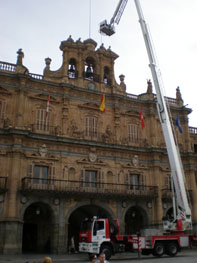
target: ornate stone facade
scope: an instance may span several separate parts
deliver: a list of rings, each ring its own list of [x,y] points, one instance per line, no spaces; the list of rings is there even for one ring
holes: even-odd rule
[[[144,94],[136,95],[126,93],[126,85],[124,81],[124,75],[120,75],[120,85],[114,79],[114,63],[118,56],[110,48],[106,49],[103,45],[96,50],[97,43],[91,39],[82,42],[79,38],[76,42],[70,37],[66,40],[61,42],[60,49],[63,53],[63,60],[61,68],[55,72],[50,70],[51,59],[47,58],[43,75],[32,74],[23,64],[23,53],[21,49],[17,52],[18,56],[16,65],[5,62],[0,62],[0,228],[0,253],[6,254],[10,253],[15,254],[26,252],[43,252],[66,253],[69,240],[74,234],[76,249],[78,244],[78,234],[81,221],[86,217],[99,216],[116,217],[120,220],[122,233],[134,233],[145,228],[162,228],[162,217],[171,213],[170,169],[163,136],[157,113],[155,97],[150,79]],[[192,206],[194,230],[197,220],[197,166],[196,162],[197,142],[197,128],[188,127],[188,116],[192,110],[184,106],[179,87],[175,99],[166,98],[171,109],[172,121],[180,150]],[[103,92],[105,96],[106,113],[102,112],[98,109]],[[181,135],[175,125],[176,116],[179,116],[183,131]],[[139,115],[142,107],[146,127],[142,130]],[[46,115],[47,101],[49,101],[49,113]]]

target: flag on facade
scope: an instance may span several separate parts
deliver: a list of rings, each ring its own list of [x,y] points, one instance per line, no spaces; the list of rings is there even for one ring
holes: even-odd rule
[[[101,100],[99,108],[102,112],[105,112],[105,96],[103,92],[102,94]]]
[[[180,124],[179,117],[177,115],[176,120],[176,124],[178,128],[180,133],[182,133],[183,132]]]
[[[142,130],[145,126],[145,124],[143,114],[142,109],[140,109],[140,114],[141,126]]]
[[[49,91],[49,93],[47,103],[46,114],[46,118],[48,116],[50,103],[50,99],[51,91]]]

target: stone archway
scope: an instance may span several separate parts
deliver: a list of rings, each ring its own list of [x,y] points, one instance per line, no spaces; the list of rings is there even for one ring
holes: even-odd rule
[[[97,216],[101,218],[107,218],[111,219],[111,214],[105,209],[97,205],[85,205],[78,208],[74,211],[72,213],[69,218],[68,223],[69,221],[68,232],[68,246],[69,246],[71,238],[74,237],[75,246],[76,250],[78,250],[79,236],[80,228],[82,221],[86,218],[93,218],[93,216]]]
[[[144,229],[147,224],[148,226],[148,217],[146,213],[141,207],[137,206],[134,206],[129,208],[125,216],[125,234],[135,234],[139,232],[143,229]]]
[[[25,253],[40,253],[51,252],[52,230],[52,213],[50,208],[48,205],[41,202],[36,202],[27,207],[25,212],[24,215],[23,236],[22,243],[22,252]]]

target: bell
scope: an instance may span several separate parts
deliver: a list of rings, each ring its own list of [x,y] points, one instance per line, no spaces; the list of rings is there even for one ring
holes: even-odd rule
[[[91,67],[88,66],[86,72],[88,73],[92,73]]]
[[[72,63],[69,70],[71,72],[75,72],[73,65]]]

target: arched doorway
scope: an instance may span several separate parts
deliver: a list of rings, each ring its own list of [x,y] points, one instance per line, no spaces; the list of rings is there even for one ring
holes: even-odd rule
[[[141,208],[137,206],[132,206],[127,212],[125,216],[125,234],[136,234],[136,233],[141,231],[148,223],[148,219],[146,214],[144,210]]]
[[[52,216],[51,211],[48,205],[41,202],[37,202],[29,206],[26,210],[24,215],[23,236],[22,249],[23,253],[39,253],[50,252],[51,248],[52,225]]]
[[[69,245],[72,237],[74,237],[75,249],[78,250],[79,236],[80,228],[82,221],[86,218],[93,218],[93,216],[97,216],[101,218],[106,218],[111,219],[111,217],[110,213],[105,210],[105,209],[95,205],[86,205],[77,209],[71,214],[69,218],[68,237],[68,247]]]

